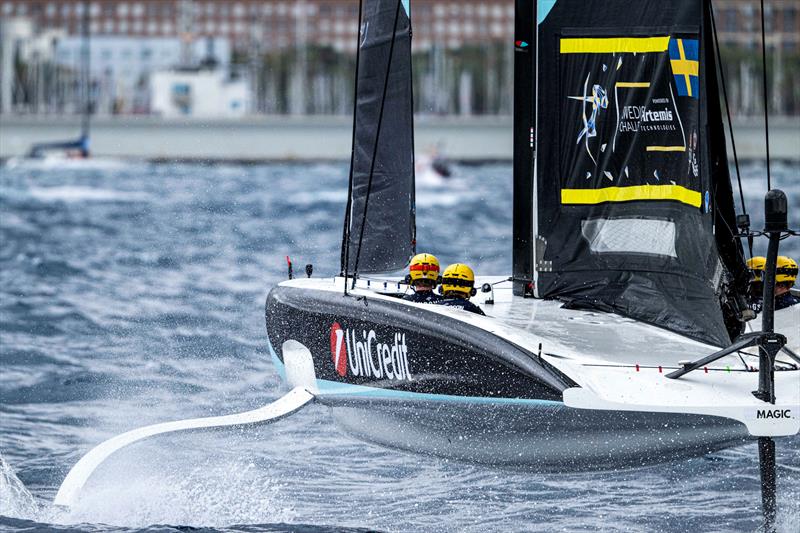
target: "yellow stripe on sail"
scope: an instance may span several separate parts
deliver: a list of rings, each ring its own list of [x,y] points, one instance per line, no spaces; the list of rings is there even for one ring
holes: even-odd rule
[[[561,189],[561,204],[599,204],[609,202],[620,202],[646,200],[669,200],[676,201],[699,208],[702,202],[701,193],[676,185],[643,185],[639,186],[617,187],[609,187],[598,189]]]
[[[647,146],[645,151],[652,152],[685,152],[687,147],[683,146]]]
[[[614,85],[617,87],[630,88],[647,88],[651,86],[650,82],[618,82]]]
[[[631,53],[636,52],[640,53],[657,52],[662,52],[668,50],[669,36],[661,37],[646,37],[636,38],[626,37],[604,38],[562,38],[560,41],[560,51],[562,54],[573,53]]]

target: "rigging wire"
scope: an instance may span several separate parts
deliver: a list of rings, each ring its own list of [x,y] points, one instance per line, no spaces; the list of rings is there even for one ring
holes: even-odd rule
[[[396,12],[395,13],[386,71],[377,125],[375,139],[370,165],[370,169],[367,190],[364,205],[357,250],[353,273],[353,288],[355,286],[361,249],[367,217],[369,201],[371,194],[377,152],[382,125],[387,91],[392,62],[393,55],[397,32],[397,25],[401,4],[401,0],[397,0]]]
[[[761,10],[761,28],[762,50],[762,61],[763,67],[762,72],[765,127],[766,153],[767,179],[768,190],[772,190],[771,183],[770,161],[769,144],[768,100],[767,83],[766,43],[765,36],[765,19],[764,0],[760,0]]]
[[[714,13],[713,2],[709,3],[711,23],[713,34],[717,60],[723,96],[732,148],[740,198],[743,215],[747,215],[747,212],[740,173],[740,169],[733,129],[726,87],[724,72],[721,55]]]
[[[349,249],[352,202],[353,178],[353,169],[355,156],[358,92],[358,83],[362,29],[363,0],[359,0],[356,58],[354,88],[353,105],[353,119],[351,143],[351,151],[350,166],[348,184],[348,194],[343,231],[342,244],[341,271],[345,279],[344,288],[344,294],[347,295],[347,279],[349,263]]]

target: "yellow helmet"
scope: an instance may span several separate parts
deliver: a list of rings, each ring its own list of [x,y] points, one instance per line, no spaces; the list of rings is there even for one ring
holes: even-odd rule
[[[426,253],[421,253],[414,256],[411,261],[409,267],[409,271],[410,283],[413,285],[416,281],[427,280],[432,281],[435,285],[439,279],[440,265],[438,260],[434,255]]]
[[[443,273],[441,284],[441,293],[455,292],[461,294],[467,299],[477,293],[474,287],[474,274],[471,268],[464,264],[457,263],[448,266]]]
[[[766,265],[766,258],[762,256],[755,256],[747,260],[746,265],[751,274],[751,281],[755,281],[759,282],[762,281],[762,275]]]
[[[794,284],[798,275],[798,264],[792,258],[785,256],[778,256],[777,261],[776,277],[775,279],[777,283],[790,283]]]

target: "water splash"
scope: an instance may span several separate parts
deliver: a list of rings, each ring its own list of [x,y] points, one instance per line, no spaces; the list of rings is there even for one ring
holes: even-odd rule
[[[134,453],[121,461],[116,461],[85,489],[74,506],[68,510],[63,509],[48,517],[48,521],[62,524],[101,523],[140,529],[155,524],[177,524],[200,527],[227,527],[233,524],[255,524],[293,521],[296,514],[280,495],[289,489],[284,483],[276,482],[252,461],[229,458],[220,461],[213,454],[190,467],[179,457],[171,464],[167,461],[152,461],[152,456]]]
[[[24,485],[2,455],[0,453],[0,514],[12,518],[18,518],[31,519],[38,515],[40,510],[38,504],[33,496]]]

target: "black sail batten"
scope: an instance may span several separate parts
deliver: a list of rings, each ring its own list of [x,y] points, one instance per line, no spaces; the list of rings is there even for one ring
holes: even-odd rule
[[[709,45],[707,0],[664,0],[660,2],[631,2],[600,0],[558,0],[539,23],[537,169],[537,295],[565,300],[571,305],[612,311],[717,345],[728,345],[738,324],[726,324],[721,303],[738,289],[724,280],[739,277],[743,262],[727,228],[735,228],[732,194],[726,161],[712,49]]]
[[[394,271],[403,268],[415,252],[413,125],[411,76],[411,28],[407,2],[400,0],[364,0],[360,34],[356,87],[354,138],[344,244],[342,272],[347,275],[354,274],[357,259],[359,273],[378,273]]]

